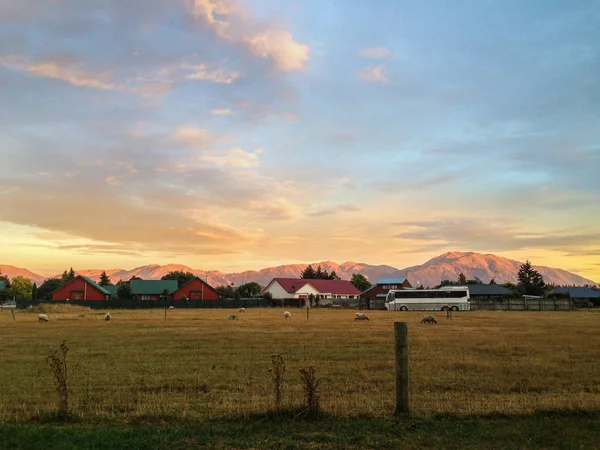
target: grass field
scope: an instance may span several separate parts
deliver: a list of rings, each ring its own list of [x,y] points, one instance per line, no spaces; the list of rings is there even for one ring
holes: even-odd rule
[[[49,323],[38,323],[36,312],[16,312],[14,322],[10,311],[0,312],[2,347],[0,351],[0,421],[22,431],[51,420],[57,404],[57,396],[46,360],[49,350],[57,348],[63,339],[68,343],[70,409],[78,425],[166,423],[225,423],[238,420],[250,423],[274,410],[274,401],[270,354],[280,353],[286,362],[282,406],[291,416],[304,402],[298,368],[311,364],[317,369],[321,406],[331,423],[354,421],[363,417],[381,424],[392,420],[395,403],[393,336],[393,321],[408,321],[410,354],[411,415],[421,421],[481,417],[533,417],[541,411],[557,411],[561,414],[592,414],[591,423],[598,423],[597,413],[600,409],[600,314],[594,311],[556,312],[518,312],[484,311],[456,313],[451,320],[438,313],[438,325],[420,325],[420,313],[370,311],[371,322],[355,322],[353,310],[314,309],[307,321],[304,310],[292,310],[292,319],[284,320],[281,309],[250,309],[241,314],[231,310],[176,310],[168,312],[166,321],[163,310],[112,310],[112,322],[103,322],[104,312],[64,307],[49,311]],[[240,317],[237,321],[226,320],[232,312]]]

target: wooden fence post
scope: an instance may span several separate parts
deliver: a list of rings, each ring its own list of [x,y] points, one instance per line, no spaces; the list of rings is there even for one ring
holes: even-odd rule
[[[395,353],[396,375],[396,415],[409,414],[409,380],[408,357],[408,331],[406,322],[394,322],[395,342]]]
[[[15,318],[14,311],[12,308],[11,311],[13,321],[15,321]]]

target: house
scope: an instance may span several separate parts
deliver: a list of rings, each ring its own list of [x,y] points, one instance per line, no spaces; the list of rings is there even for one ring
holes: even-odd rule
[[[198,302],[207,301],[218,300],[219,296],[218,292],[206,282],[200,278],[196,277],[174,292],[173,297],[176,302],[180,301],[184,296],[190,303],[187,304],[198,306]]]
[[[468,284],[463,286],[469,288],[469,294],[470,298],[486,298],[501,297],[514,294],[510,289],[500,285],[494,284]]]
[[[78,274],[77,276],[52,292],[51,297],[52,301],[92,302],[108,300],[112,293],[104,287],[98,284],[89,278]]]
[[[592,305],[596,306],[600,306],[600,291],[587,287],[567,287],[563,288],[557,288],[553,291],[560,294],[569,294],[569,296],[573,301],[575,305],[579,307],[583,306],[586,307]]]
[[[148,305],[151,302],[157,302],[162,299],[166,295],[168,299],[172,299],[174,294],[178,289],[178,284],[176,280],[140,280],[136,279],[130,281],[132,300],[135,302],[147,302]]]
[[[382,278],[370,288],[360,293],[361,305],[369,309],[385,309],[384,304],[387,294],[389,290],[410,289],[413,287],[407,279],[398,277],[399,278]]]
[[[311,294],[319,298],[319,305],[333,304],[336,300],[343,300],[358,299],[360,292],[350,281],[344,280],[303,279],[295,278],[274,278],[263,290],[260,294],[271,293],[274,299],[308,299]]]

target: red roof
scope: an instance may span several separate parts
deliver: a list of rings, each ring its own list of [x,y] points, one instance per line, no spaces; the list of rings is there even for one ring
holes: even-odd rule
[[[347,280],[334,280],[312,279],[284,278],[274,278],[271,283],[276,280],[288,293],[295,293],[305,285],[309,284],[322,294],[328,293],[339,295],[359,295],[360,291]]]

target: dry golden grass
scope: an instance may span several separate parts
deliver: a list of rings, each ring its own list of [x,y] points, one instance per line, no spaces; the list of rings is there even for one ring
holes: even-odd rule
[[[46,359],[50,349],[57,348],[64,338],[69,346],[71,412],[87,419],[132,420],[171,418],[211,418],[244,416],[274,410],[273,382],[270,373],[272,353],[282,354],[287,368],[282,388],[282,408],[296,408],[304,402],[299,368],[313,364],[319,381],[320,407],[329,414],[391,416],[395,407],[393,321],[408,321],[409,336],[412,413],[425,416],[440,413],[465,414],[496,413],[519,414],[541,409],[600,409],[600,314],[596,312],[518,312],[484,311],[456,313],[451,320],[437,313],[438,325],[420,325],[421,313],[370,311],[371,321],[354,321],[354,310],[312,310],[308,322],[304,310],[293,310],[291,320],[285,320],[281,309],[249,309],[235,321],[226,320],[231,310],[176,310],[168,312],[166,321],[163,310],[111,311],[112,321],[103,321],[104,311],[80,310],[53,312],[48,309],[49,323],[38,323],[36,315],[18,311],[14,322],[8,311],[0,312],[0,421],[20,421],[34,419],[56,410],[57,397]]]

